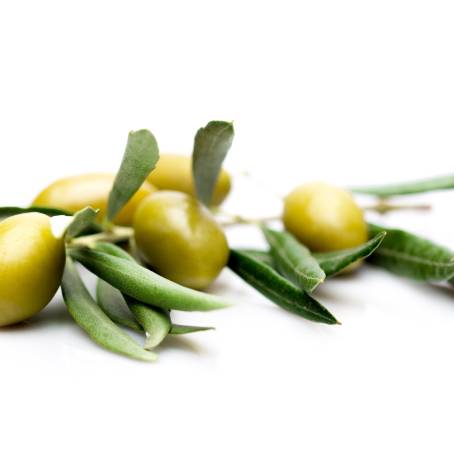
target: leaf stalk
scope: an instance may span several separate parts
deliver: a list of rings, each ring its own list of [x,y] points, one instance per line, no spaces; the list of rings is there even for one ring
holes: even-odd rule
[[[99,242],[117,243],[127,241],[132,237],[134,233],[133,228],[128,227],[114,226],[110,231],[106,231],[73,239],[67,244],[67,247],[72,248],[81,248],[85,247],[92,248]]]

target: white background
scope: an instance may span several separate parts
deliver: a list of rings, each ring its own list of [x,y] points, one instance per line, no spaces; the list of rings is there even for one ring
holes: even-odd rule
[[[42,187],[59,176],[97,170],[116,170],[130,129],[151,128],[163,150],[190,153],[194,131],[211,119],[235,120],[236,138],[226,165],[236,177],[236,187],[227,207],[244,214],[271,214],[280,210],[278,197],[300,182],[319,179],[342,185],[400,180],[452,172],[454,101],[454,9],[450,1],[217,1],[15,1],[0,1],[0,204],[26,205]],[[230,298],[236,306],[218,313],[181,315],[181,320],[214,324],[218,330],[164,343],[157,364],[142,364],[106,352],[95,345],[69,320],[60,297],[29,324],[0,331],[0,404],[1,450],[5,453],[46,452],[163,452],[402,453],[452,453],[454,302],[452,291],[402,280],[370,267],[353,276],[330,281],[316,295],[344,323],[340,328],[316,325],[280,310],[226,271],[211,290]],[[454,248],[453,194],[445,193],[421,198],[435,203],[431,213],[394,214],[381,222],[407,227]],[[256,231],[246,228],[229,232],[232,245],[260,245],[262,240]],[[253,185],[237,176],[247,170],[257,178]]]

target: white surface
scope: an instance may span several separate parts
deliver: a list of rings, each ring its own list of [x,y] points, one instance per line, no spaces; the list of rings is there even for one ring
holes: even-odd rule
[[[454,121],[453,7],[450,1],[285,1],[275,2],[151,1],[5,2],[0,3],[0,204],[27,204],[41,187],[61,175],[117,168],[129,129],[151,128],[164,151],[190,151],[195,130],[211,119],[235,120],[237,136],[226,165],[235,173],[249,170],[270,189],[246,191],[240,182],[228,204],[230,210],[267,215],[280,208],[272,193],[283,193],[301,181],[321,179],[344,185],[399,180],[453,171]],[[317,295],[344,324],[340,327],[318,326],[278,309],[226,271],[212,289],[236,301],[235,308],[216,313],[181,315],[182,320],[214,324],[218,330],[165,343],[156,365],[141,364],[110,354],[95,346],[69,319],[59,297],[30,324],[0,331],[1,390],[1,451],[9,454],[29,452],[198,452],[372,453],[417,452],[452,453],[454,309],[454,292],[401,280],[376,269],[366,269],[354,277],[329,281]],[[407,227],[453,247],[452,193],[427,197],[436,203],[431,215],[401,214],[387,218],[387,222]],[[260,244],[260,236],[248,228],[230,231],[232,244]]]

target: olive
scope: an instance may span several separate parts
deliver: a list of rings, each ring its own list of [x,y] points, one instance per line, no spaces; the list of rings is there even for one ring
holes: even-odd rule
[[[144,199],[137,209],[133,224],[136,244],[140,253],[148,264],[161,275],[182,285],[196,289],[206,288],[218,275],[228,260],[229,250],[225,234],[206,208],[194,198],[184,193],[173,191],[159,191]]]
[[[32,204],[36,206],[50,207],[63,209],[73,213],[87,206],[100,210],[97,218],[101,221],[106,212],[108,196],[113,184],[115,176],[107,173],[94,173],[69,177],[60,179],[54,182],[41,191]],[[156,190],[150,183],[145,182],[118,214],[114,220],[115,224],[130,226],[132,222],[135,210],[142,199]]]
[[[26,213],[10,217],[0,222],[0,268],[1,272],[0,289],[0,326],[10,325],[27,319],[37,313],[49,303],[59,287],[65,262],[65,255],[64,240],[55,236],[52,230],[49,216],[38,213]]]
[[[293,234],[312,251],[319,252],[325,252],[354,247],[367,241],[367,227],[362,209],[358,206],[350,193],[343,189],[323,183],[311,183],[297,187],[285,198],[284,205],[283,221],[286,229]]]
[[[182,155],[172,154],[162,154],[155,169],[151,172],[148,178],[149,182],[159,189],[178,191],[186,193],[195,197],[195,189],[192,172],[192,161],[190,157]],[[221,169],[214,191],[212,200],[212,204],[216,206],[221,204],[230,192],[231,186],[231,180],[230,176],[225,170]]]

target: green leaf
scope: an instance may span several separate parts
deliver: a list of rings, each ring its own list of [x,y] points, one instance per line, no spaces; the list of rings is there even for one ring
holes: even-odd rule
[[[454,189],[454,175],[449,175],[445,176],[437,177],[434,178],[394,184],[372,186],[358,187],[351,188],[352,191],[358,193],[372,195],[385,198],[386,197],[415,194],[434,191]]]
[[[310,251],[295,238],[294,236],[287,232],[281,232],[264,227],[262,230],[270,247],[275,269],[294,284],[307,292],[313,292],[319,284],[323,282],[325,278],[325,273],[320,267],[316,259],[312,256]]]
[[[70,216],[73,214],[67,211],[55,208],[33,206],[22,208],[24,207],[17,207],[8,206],[4,207],[0,207],[0,221],[8,217],[19,214],[34,212],[42,213],[52,217],[52,216],[65,215]]]
[[[261,250],[244,248],[239,248],[241,249],[236,249],[237,252],[245,254],[251,257],[256,260],[261,262],[269,266],[270,267],[274,268],[274,262],[272,257],[269,251],[265,251]]]
[[[228,266],[233,271],[245,281],[265,296],[278,305],[287,310],[297,314],[309,320],[322,323],[331,324],[339,323],[330,312],[313,298],[290,282],[269,266],[257,259],[247,253],[236,250],[231,250]]]
[[[99,277],[112,285],[123,293],[139,301],[166,309],[174,309],[186,311],[205,311],[219,309],[229,306],[221,298],[184,287],[165,278],[131,261],[98,251],[87,249],[76,249],[71,251],[71,256]]]
[[[112,221],[119,212],[141,186],[149,174],[154,168],[159,158],[159,152],[156,140],[150,131],[146,130],[141,130],[134,132],[130,132],[126,148],[120,168],[117,174],[111,191],[109,195],[107,212],[106,221]]]
[[[87,207],[75,213],[72,221],[68,227],[66,231],[66,238],[69,239],[76,237],[82,233],[90,229],[95,222],[96,217],[99,210],[95,210],[91,207]]]
[[[174,335],[181,335],[198,332],[210,330],[215,330],[213,329],[215,328],[211,327],[193,326],[187,325],[172,324],[169,334]]]
[[[108,283],[98,278],[97,289],[97,301],[102,310],[115,322],[138,332],[143,332],[143,328],[138,322],[131,311],[122,293]],[[94,247],[95,250],[102,252],[134,262],[134,259],[124,250],[115,244],[103,242],[97,242]]]
[[[127,304],[121,292],[106,282],[100,279],[98,279],[96,290],[97,302],[99,306],[110,319],[116,323],[138,332],[143,332],[142,326],[137,321]]]
[[[234,135],[234,131],[233,124],[222,121],[211,121],[206,126],[199,129],[195,137],[192,158],[192,166],[196,192],[198,199],[207,206],[211,205],[213,194],[222,165],[226,155],[231,146]]]
[[[381,245],[368,259],[370,263],[382,267],[395,274],[421,281],[430,281],[435,282],[447,280],[454,276],[454,253],[448,249],[433,242],[400,229],[392,229],[371,224],[369,224],[369,232],[371,236],[386,231],[387,234]]]
[[[143,328],[146,334],[146,339],[144,347],[145,349],[150,350],[158,346],[165,338],[169,333],[171,326],[169,311],[159,308],[146,305],[126,296],[126,300],[130,309],[139,323]]]
[[[147,361],[152,361],[157,358],[156,354],[146,351],[136,342],[113,322],[109,318],[99,307],[93,299],[83,283],[79,275],[73,262],[68,257],[62,281],[62,289],[64,300],[70,314],[76,322],[95,342],[109,350],[125,355],[132,358]]]
[[[363,259],[369,256],[379,247],[386,235],[386,232],[379,232],[371,239],[362,245],[352,248],[330,252],[322,253],[315,253],[314,256],[326,274],[326,276],[331,276],[341,271],[351,264],[358,260]]]

